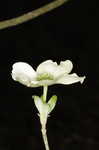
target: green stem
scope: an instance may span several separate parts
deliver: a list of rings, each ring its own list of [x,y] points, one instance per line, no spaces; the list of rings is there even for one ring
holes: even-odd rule
[[[46,86],[43,86],[43,101],[46,102],[46,101],[47,96],[48,86],[44,85]]]
[[[44,127],[43,126],[41,132],[42,130],[42,135],[45,147],[46,150],[49,150],[49,146],[47,136],[46,132],[46,128]]]
[[[42,135],[45,147],[46,150],[49,150],[49,146],[47,137],[46,128],[47,118],[46,114],[42,113],[41,115],[40,113],[40,117],[41,129]],[[47,96],[48,86],[46,85],[44,86],[43,87],[43,102],[47,103],[46,102]]]

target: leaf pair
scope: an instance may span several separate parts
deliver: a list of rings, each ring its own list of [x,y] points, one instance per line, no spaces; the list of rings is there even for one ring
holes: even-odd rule
[[[36,96],[32,96],[32,97],[34,100],[35,105],[37,108],[40,114],[45,113],[47,115],[49,115],[54,108],[56,104],[57,100],[57,96],[55,95],[54,95],[48,100],[50,101],[46,102],[43,101],[43,97],[41,96],[42,97]]]

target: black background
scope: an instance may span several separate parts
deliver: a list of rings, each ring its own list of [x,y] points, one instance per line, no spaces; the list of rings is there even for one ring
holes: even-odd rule
[[[13,81],[11,77],[12,64],[18,61],[23,61],[28,63],[34,67],[34,69],[43,61],[50,59],[59,63],[62,60],[70,59],[73,63],[74,67],[72,72],[76,72],[80,76],[86,76],[85,82],[82,85],[78,83],[71,85],[66,86],[62,85],[54,85],[49,88],[49,92],[48,97],[52,96],[53,94],[57,94],[58,100],[56,107],[48,120],[47,126],[48,136],[50,147],[51,150],[55,149],[60,150],[99,150],[99,66],[98,68],[99,60],[98,56],[99,46],[99,22],[98,24],[99,16],[99,6],[96,0],[73,0],[60,7],[46,14],[28,22],[18,26],[2,30],[0,30],[0,150],[39,150],[44,149],[44,147],[40,130],[40,126],[39,119],[37,115],[37,111],[34,105],[34,103],[31,97],[33,94],[40,95],[42,92],[42,88],[28,88],[18,83]],[[40,0],[38,1],[27,0],[13,1],[8,1],[4,0],[0,2],[0,20],[8,19],[22,14],[37,8],[51,1]]]

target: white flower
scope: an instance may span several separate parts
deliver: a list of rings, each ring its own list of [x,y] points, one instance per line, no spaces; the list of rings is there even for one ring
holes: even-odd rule
[[[64,84],[66,85],[78,82],[84,83],[83,82],[86,76],[80,77],[75,73],[71,74],[69,74],[71,71],[73,67],[73,65],[71,61],[70,60],[62,61],[61,61],[59,65],[51,60],[48,60],[43,62],[37,67],[36,71],[28,64],[24,62],[18,62],[13,65],[12,70],[12,77],[14,80],[19,82],[29,87],[36,87],[48,85],[59,84]]]

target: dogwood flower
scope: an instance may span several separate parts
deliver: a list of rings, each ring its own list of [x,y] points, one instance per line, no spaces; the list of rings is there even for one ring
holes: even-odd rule
[[[14,64],[13,63],[12,70],[12,74],[11,72],[12,78],[16,81],[17,81],[26,86],[31,87],[36,87],[43,86],[43,93],[40,97],[35,95],[31,97],[35,100],[34,101],[35,105],[39,113],[39,116],[41,125],[41,129],[44,142],[46,150],[49,150],[49,146],[46,133],[46,127],[47,119],[52,111],[56,105],[57,100],[57,96],[55,95],[53,95],[47,102],[47,93],[48,87],[49,85],[58,84],[66,84],[64,85],[72,84],[78,82],[83,83],[85,76],[81,77],[80,77],[75,73],[70,74],[73,68],[73,65],[71,61],[70,60],[62,61],[61,61],[59,65],[51,60],[48,60],[43,62],[37,67],[36,71],[28,64],[24,62],[18,62]]]
[[[48,60],[43,62],[37,67],[36,71],[28,64],[24,62],[16,62],[12,67],[12,78],[16,81],[17,81],[26,86],[31,87],[47,86],[55,84],[62,84],[66,85],[71,84],[78,82],[83,83],[85,76],[81,77],[80,77],[75,73],[70,74],[71,70],[72,70],[73,66],[72,62],[70,60],[62,61],[61,61],[59,65],[51,60]]]

